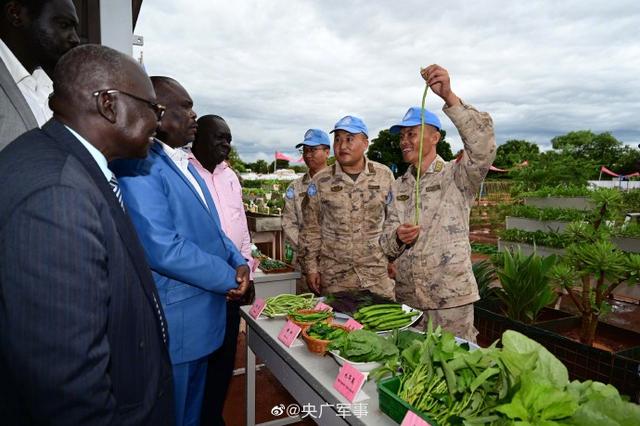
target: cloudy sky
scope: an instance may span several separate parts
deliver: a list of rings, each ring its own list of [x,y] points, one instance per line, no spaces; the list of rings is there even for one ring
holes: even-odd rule
[[[293,155],[307,128],[316,127],[330,131],[337,120],[347,114],[359,115],[368,124],[371,138],[400,119],[409,106],[420,104],[423,86],[418,69],[435,62],[449,69],[453,90],[467,102],[493,115],[498,144],[514,138],[527,139],[547,148],[552,137],[574,130],[608,131],[627,144],[640,144],[640,2],[636,0],[469,1],[297,0],[243,0],[227,1],[145,0],[135,32],[145,37],[144,61],[149,74],[174,76],[192,95],[198,115],[214,113],[223,116],[230,125],[236,147],[244,161],[271,160],[276,150]],[[442,121],[455,151],[463,145],[448,119]],[[427,108],[439,110],[444,102],[431,93],[427,97]]]

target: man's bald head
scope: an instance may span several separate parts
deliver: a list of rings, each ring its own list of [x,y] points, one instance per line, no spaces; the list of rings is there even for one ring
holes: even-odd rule
[[[175,93],[179,89],[184,90],[180,83],[176,80],[170,77],[164,76],[151,76],[150,79],[156,93],[159,102],[164,104],[163,101],[168,97]]]
[[[109,158],[116,158],[136,156],[141,157],[145,156],[152,136],[158,123],[157,107],[154,90],[150,80],[140,65],[131,57],[108,47],[99,45],[84,45],[72,49],[62,57],[56,66],[53,77],[54,90],[49,103],[55,118],[72,128],[83,130],[78,132],[87,139],[96,143],[100,141],[104,144],[102,152]]]
[[[197,116],[193,110],[193,100],[186,90],[179,82],[172,78],[165,76],[150,76],[158,101],[167,108],[157,132],[157,137],[166,144],[174,148],[183,146],[188,143],[193,141],[196,133],[196,120]]]
[[[76,102],[85,101],[90,98],[92,92],[102,89],[122,86],[125,79],[125,73],[121,72],[125,63],[131,60],[121,53],[105,46],[95,45],[84,45],[71,50],[61,58],[55,68],[53,77],[54,91],[54,96],[69,101]]]
[[[56,111],[67,106],[83,109],[92,107],[93,93],[100,90],[113,89],[132,91],[134,86],[141,84],[145,90],[150,87],[149,80],[141,66],[131,57],[108,47],[99,45],[89,44],[74,48],[62,57],[55,68],[53,78],[54,91],[52,97],[53,101],[52,110]]]

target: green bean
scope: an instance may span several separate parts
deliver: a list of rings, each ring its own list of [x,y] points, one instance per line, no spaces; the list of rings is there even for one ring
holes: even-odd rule
[[[286,294],[282,294],[267,298],[265,308],[263,312],[266,316],[271,317],[278,315],[285,315],[301,309],[310,309],[314,307],[317,302],[314,295],[311,293],[306,293],[298,295]]]

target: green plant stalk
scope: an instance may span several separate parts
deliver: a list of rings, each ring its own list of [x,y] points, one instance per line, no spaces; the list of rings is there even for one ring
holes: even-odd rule
[[[425,101],[429,86],[426,82],[422,98],[421,109],[421,122],[420,137],[419,154],[417,171],[416,176],[416,184],[415,186],[416,198],[415,225],[419,225],[420,223],[421,199],[420,194],[420,181],[422,161],[423,144],[424,136],[424,123]]]

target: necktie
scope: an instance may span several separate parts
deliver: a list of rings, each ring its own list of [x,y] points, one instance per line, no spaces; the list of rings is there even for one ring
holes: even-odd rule
[[[164,323],[161,311],[156,297],[154,293],[153,295],[153,299],[158,319],[161,326],[161,330],[163,342],[166,344],[167,342],[166,332]]]
[[[113,173],[112,176],[109,182],[110,186],[116,197],[117,198],[120,205],[123,210],[125,209],[124,206],[123,201],[122,194],[119,187],[118,182],[115,175]]]
[[[159,323],[160,323],[163,342],[166,344],[167,342],[166,330],[159,304],[154,293],[153,295],[153,301],[155,306],[155,310]],[[116,176],[113,173],[109,182],[110,186],[116,197],[122,209],[125,210],[123,202],[122,194],[120,190]]]

